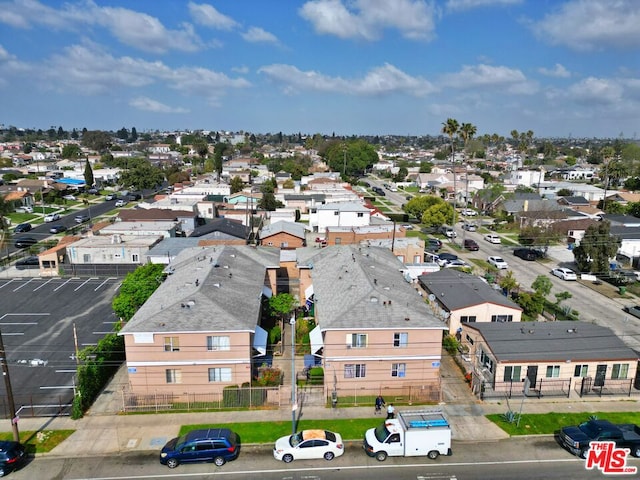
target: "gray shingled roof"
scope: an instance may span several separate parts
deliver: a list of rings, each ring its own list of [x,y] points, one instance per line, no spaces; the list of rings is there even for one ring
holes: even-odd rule
[[[527,362],[550,361],[558,362],[623,360],[634,361],[638,360],[638,353],[629,347],[608,328],[585,322],[560,321],[556,322],[481,323],[465,324],[463,328],[475,329],[480,332],[498,361],[505,362]]]
[[[322,249],[313,257],[307,260],[307,264],[313,267],[311,272],[316,304],[316,313],[321,330],[365,328],[446,329],[442,322],[436,318],[417,291],[404,279],[400,270],[404,266],[388,249],[373,247],[360,247],[353,245],[329,247]],[[303,264],[303,254],[298,257],[298,264]]]
[[[218,232],[226,234],[230,236],[245,240],[248,238],[250,232],[250,228],[237,221],[224,218],[217,218],[204,225],[195,228],[189,237],[200,237],[208,235],[215,232]]]
[[[183,252],[172,264],[174,271],[159,287],[122,330],[123,334],[154,332],[163,333],[193,331],[254,331],[260,315],[262,293],[267,266],[278,266],[278,251],[274,249],[257,249],[249,247],[218,246],[207,248],[194,248]]]
[[[284,221],[278,221],[264,227],[260,230],[260,239],[268,238],[268,237],[282,232],[290,234],[290,235],[304,239],[305,237],[305,227],[303,224]]]
[[[452,311],[477,305],[488,303],[499,305],[521,310],[519,306],[476,276],[451,269],[442,269],[439,271],[419,276],[418,280],[426,291],[435,295],[439,301],[448,311]]]

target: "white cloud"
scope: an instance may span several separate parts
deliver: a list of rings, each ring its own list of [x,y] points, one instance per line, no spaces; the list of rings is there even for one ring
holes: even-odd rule
[[[212,6],[207,4],[197,4],[193,2],[189,2],[188,6],[189,12],[195,23],[206,26],[216,28],[216,29],[229,31],[239,26],[238,22],[220,12]]]
[[[244,66],[232,67],[231,69],[233,72],[238,73],[244,75],[250,72],[248,67],[243,65]]]
[[[523,0],[448,0],[445,6],[446,9],[450,11],[458,11],[484,7],[505,6],[515,5],[523,3]]]
[[[254,43],[272,43],[277,44],[278,40],[276,36],[258,27],[251,27],[248,31],[242,34],[242,36],[246,41]]]
[[[609,47],[624,48],[640,48],[640,11],[637,0],[570,0],[538,22],[534,22],[531,26],[532,31],[542,40],[555,45],[564,45],[576,50],[597,50]]]
[[[538,72],[545,76],[561,78],[570,78],[571,74],[563,65],[556,63],[553,69],[548,69],[544,67],[539,67]]]
[[[567,91],[567,96],[571,99],[579,103],[588,104],[608,104],[612,105],[622,102],[624,89],[620,83],[611,79],[589,77],[569,87]]]
[[[441,80],[441,86],[459,89],[483,88],[488,89],[501,89],[507,93],[516,94],[532,94],[537,90],[537,86],[532,82],[528,81],[523,73],[519,70],[501,66],[496,67],[484,64],[480,64],[475,66],[464,66],[460,72],[451,74],[444,75]]]
[[[179,107],[171,107],[158,101],[152,99],[147,97],[142,96],[132,99],[129,103],[129,105],[135,108],[140,110],[153,112],[160,113],[189,113],[190,110]]]
[[[336,93],[349,95],[372,96],[386,95],[396,93],[403,93],[415,96],[423,96],[436,91],[431,83],[420,77],[412,77],[393,66],[389,64],[372,69],[366,76],[360,79],[346,79],[339,77],[330,77],[314,71],[302,71],[292,65],[275,64],[262,67],[257,71],[266,74],[270,79],[282,83],[284,91],[291,94],[306,91],[312,91]]]
[[[340,0],[313,0],[307,2],[300,8],[299,13],[303,18],[312,23],[316,32],[322,34],[333,35],[343,39],[352,38],[372,41],[381,37],[382,31],[389,28],[397,29],[404,37],[412,39],[432,39],[435,27],[434,23],[435,9],[432,4],[419,0],[395,0],[391,2],[387,0],[355,0],[348,3],[351,10]]]

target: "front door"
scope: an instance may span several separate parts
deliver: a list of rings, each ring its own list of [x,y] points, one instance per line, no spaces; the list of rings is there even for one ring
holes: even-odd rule
[[[605,386],[604,385],[606,376],[607,366],[606,364],[598,364],[597,367],[594,382],[594,386],[599,387]]]
[[[537,376],[538,366],[536,365],[531,365],[527,367],[527,379],[529,380],[530,388],[535,390],[537,383]]]

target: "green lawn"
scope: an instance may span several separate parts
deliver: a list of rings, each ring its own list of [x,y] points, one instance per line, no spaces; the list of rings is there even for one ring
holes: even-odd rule
[[[631,423],[640,424],[640,412],[615,412],[611,413],[603,412],[588,413],[584,412],[580,413],[557,413],[552,412],[545,414],[523,414],[518,427],[515,423],[510,423],[506,422],[501,414],[497,414],[487,415],[487,418],[498,426],[510,435],[552,434],[563,426],[576,425],[588,420],[591,416],[595,416],[600,419],[605,419],[615,423]]]
[[[231,429],[240,436],[242,443],[251,444],[264,444],[273,443],[279,437],[291,434],[292,428],[291,421],[277,421],[275,422],[258,422],[240,423],[183,425],[180,430],[180,435],[194,429],[215,428],[223,427]],[[377,426],[383,421],[383,417],[373,417],[366,419],[346,419],[312,420],[301,419],[298,423],[296,431],[308,429],[324,429],[340,433],[344,440],[361,440],[366,430]]]
[[[44,430],[39,432],[31,431],[26,431],[20,432],[20,437],[21,443],[25,445],[29,454],[45,453],[50,451],[69,437],[76,430]],[[13,440],[13,436],[12,432],[0,432],[0,440]]]

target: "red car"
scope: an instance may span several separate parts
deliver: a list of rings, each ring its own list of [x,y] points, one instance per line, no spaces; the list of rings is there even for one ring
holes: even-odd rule
[[[470,239],[465,239],[464,242],[464,248],[471,251],[478,251],[479,249],[479,245],[474,240]]]

